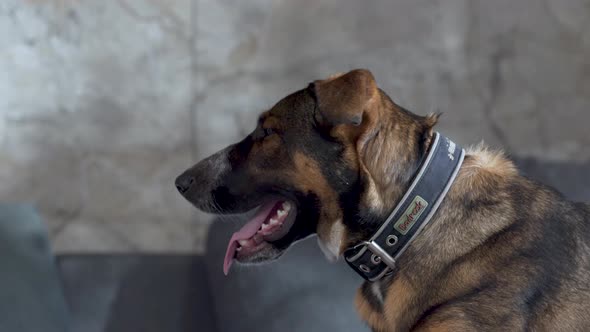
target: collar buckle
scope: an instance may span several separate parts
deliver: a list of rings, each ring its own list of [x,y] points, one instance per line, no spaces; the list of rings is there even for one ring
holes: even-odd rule
[[[379,264],[377,263],[382,262],[386,265],[392,270],[394,270],[396,265],[395,259],[391,256],[378,244],[374,241],[365,241],[368,250],[372,252],[373,254],[371,259],[374,263]]]
[[[363,241],[356,245],[351,249],[356,250],[360,249],[362,253],[366,250],[372,253],[370,261],[374,266],[379,265],[383,262],[386,266],[379,274],[373,277],[364,276],[367,280],[371,281],[375,281],[380,279],[385,276],[390,274],[394,271],[396,266],[396,262],[394,258],[385,251],[378,243],[373,240],[369,241]],[[370,273],[370,267],[364,264],[361,264],[357,267],[366,274]],[[355,260],[346,258],[349,263]]]

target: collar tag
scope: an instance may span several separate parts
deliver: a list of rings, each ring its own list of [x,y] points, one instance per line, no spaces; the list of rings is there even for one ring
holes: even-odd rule
[[[397,261],[408,246],[430,220],[439,207],[455,179],[464,159],[465,151],[447,138],[436,132],[429,152],[408,190],[392,212],[372,237],[345,251],[344,255],[348,264],[360,275],[367,280],[376,281],[395,270]]]
[[[395,230],[402,234],[402,235],[406,235],[410,229],[414,226],[416,222],[423,212],[428,205],[428,202],[421,197],[417,195],[413,200],[405,212],[402,216],[394,225]]]

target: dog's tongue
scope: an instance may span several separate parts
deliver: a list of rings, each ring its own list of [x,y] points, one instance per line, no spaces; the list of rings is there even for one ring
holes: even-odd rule
[[[228,244],[223,267],[224,274],[227,275],[231,266],[232,265],[239,239],[240,240],[245,240],[250,238],[255,235],[270,213],[273,208],[277,203],[277,201],[273,201],[268,203],[261,206],[257,211],[254,217],[243,226],[240,230],[233,234]]]

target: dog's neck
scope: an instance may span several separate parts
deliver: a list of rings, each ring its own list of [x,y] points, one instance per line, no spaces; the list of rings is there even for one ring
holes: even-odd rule
[[[457,289],[450,287],[435,289],[441,277],[452,278],[446,285],[473,283],[476,278],[471,278],[472,272],[466,266],[464,274],[449,274],[448,266],[459,257],[465,255],[494,235],[510,226],[515,220],[509,212],[514,207],[508,202],[496,204],[505,214],[489,215],[489,209],[475,211],[472,207],[483,202],[495,202],[489,198],[503,191],[507,183],[515,181],[518,173],[512,162],[505,158],[502,153],[491,151],[482,145],[470,150],[440,210],[432,219],[428,225],[398,260],[396,272],[375,282],[365,282],[357,295],[357,307],[365,320],[374,322],[379,327],[380,314],[385,306],[393,314],[390,322],[395,321],[400,329],[409,329],[428,307],[437,304],[429,302],[434,291],[443,299],[451,298]],[[383,110],[389,115],[380,119],[379,124],[366,142],[360,156],[368,175],[364,188],[365,192],[359,204],[360,221],[370,231],[362,233],[364,238],[371,235],[388,214],[398,203],[408,188],[432,142],[430,134],[435,121],[415,116],[385,100]]]
[[[379,229],[370,238],[366,238],[345,251],[346,262],[365,279],[372,281],[377,280],[383,277],[386,273],[394,271],[397,267],[397,261],[413,240],[428,223],[436,212],[454,181],[464,159],[464,150],[447,138],[436,133],[426,158],[421,163],[419,171],[414,177],[411,184],[390,214],[379,223]]]

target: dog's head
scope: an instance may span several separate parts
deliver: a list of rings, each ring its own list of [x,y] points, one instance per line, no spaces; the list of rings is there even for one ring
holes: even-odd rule
[[[230,146],[203,160],[177,178],[176,185],[183,196],[201,210],[220,214],[245,212],[257,208],[257,213],[242,229],[233,235],[228,246],[225,264],[226,273],[233,259],[243,262],[259,262],[277,258],[293,243],[314,233],[318,234],[320,245],[329,258],[337,258],[345,248],[374,231],[379,221],[391,206],[390,201],[402,190],[401,186],[410,180],[430,136],[436,117],[418,117],[395,105],[377,86],[371,73],[366,70],[354,70],[349,73],[314,82],[304,89],[287,96],[259,117],[256,129],[240,142]]]

